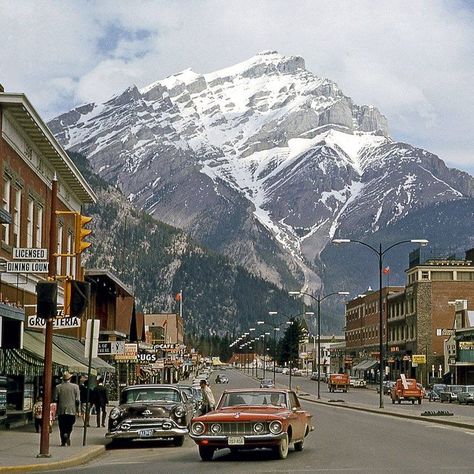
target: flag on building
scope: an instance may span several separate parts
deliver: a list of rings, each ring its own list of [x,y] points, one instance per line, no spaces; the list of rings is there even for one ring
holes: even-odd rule
[[[390,273],[390,267],[388,266],[383,269],[383,273],[387,275],[388,274]]]
[[[177,301],[181,301],[182,299],[182,293],[180,292],[176,294],[175,299]]]

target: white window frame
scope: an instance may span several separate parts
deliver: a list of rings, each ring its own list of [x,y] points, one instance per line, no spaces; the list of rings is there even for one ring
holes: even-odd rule
[[[10,197],[11,189],[11,179],[4,177],[2,202],[3,208],[10,215],[11,195]],[[2,240],[6,245],[10,245],[10,224],[3,224],[3,229]]]
[[[34,227],[34,203],[33,199],[29,198],[28,197],[27,219],[27,241],[26,245],[28,249],[33,247]]]
[[[37,208],[36,217],[36,225],[35,246],[37,248],[42,248],[43,238],[43,228],[44,210],[42,206],[38,206]]]
[[[20,247],[21,235],[21,214],[22,194],[22,190],[19,188],[15,190],[15,199],[13,213],[13,228],[14,238],[13,245],[18,248]]]

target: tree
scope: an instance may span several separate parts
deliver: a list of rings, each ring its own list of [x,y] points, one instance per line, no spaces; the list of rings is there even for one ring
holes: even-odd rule
[[[279,364],[290,362],[293,364],[299,357],[299,345],[301,340],[303,336],[302,327],[302,322],[298,319],[291,318],[290,323],[288,327],[285,331],[284,335],[279,345]]]

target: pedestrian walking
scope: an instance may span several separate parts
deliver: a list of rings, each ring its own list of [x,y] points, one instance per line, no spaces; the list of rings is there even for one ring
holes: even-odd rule
[[[42,400],[42,396],[39,396],[37,400],[33,406],[33,410],[34,424],[36,433],[39,433],[41,429],[42,414],[43,406]]]
[[[214,410],[216,405],[214,396],[206,380],[202,379],[200,382],[200,386],[202,394],[202,414],[205,414],[210,411]]]
[[[66,371],[63,375],[62,379],[62,383],[56,386],[54,397],[54,400],[57,404],[57,415],[60,434],[61,446],[70,446],[70,438],[76,418],[79,414],[80,400],[80,392],[78,384],[71,383],[72,374]]]
[[[96,413],[97,427],[105,427],[106,412],[106,408],[108,404],[108,397],[106,387],[104,386],[102,377],[97,377],[97,384],[93,391],[93,400],[95,408]]]
[[[89,416],[91,401],[91,395],[89,392],[89,401],[88,398],[88,377],[83,375],[80,379],[79,388],[80,392],[81,412],[82,421],[85,426],[89,426]],[[87,402],[89,402],[89,407],[87,407]]]

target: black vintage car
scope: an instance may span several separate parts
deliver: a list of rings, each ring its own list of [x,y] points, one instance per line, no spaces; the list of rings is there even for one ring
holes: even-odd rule
[[[130,386],[124,389],[121,394],[119,406],[112,409],[109,416],[108,432],[105,436],[116,441],[139,439],[172,439],[176,446],[182,445],[194,412],[194,401],[188,398],[184,392],[174,385],[160,385],[148,384]]]

